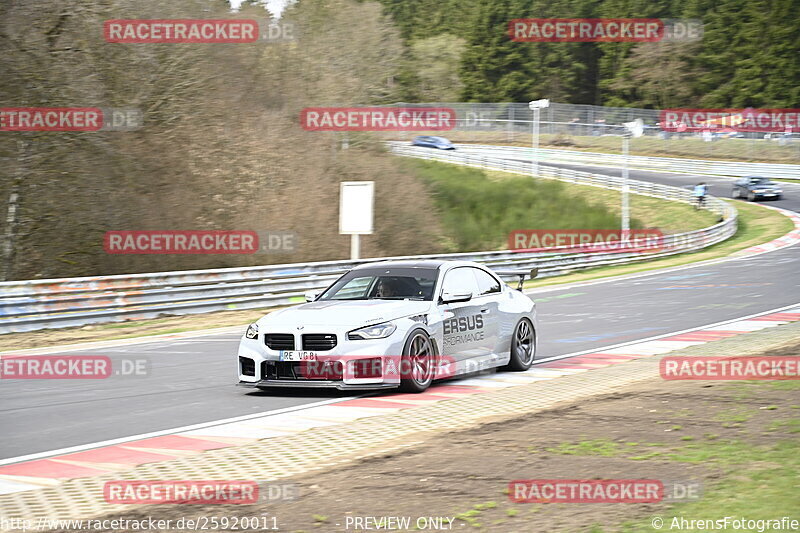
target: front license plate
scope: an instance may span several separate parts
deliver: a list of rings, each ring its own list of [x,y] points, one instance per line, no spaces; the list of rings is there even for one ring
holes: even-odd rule
[[[279,353],[279,361],[313,361],[317,360],[317,353],[310,351],[297,351],[281,350]]]

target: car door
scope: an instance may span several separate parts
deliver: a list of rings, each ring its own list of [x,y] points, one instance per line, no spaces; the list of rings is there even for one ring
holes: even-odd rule
[[[474,301],[483,319],[483,323],[485,342],[488,353],[495,355],[498,359],[501,353],[506,352],[510,349],[503,346],[503,338],[506,337],[506,345],[511,333],[502,331],[502,324],[508,321],[501,308],[499,300],[502,294],[501,282],[495,276],[484,270],[477,268],[469,267],[475,277],[479,292],[475,296]]]
[[[453,268],[445,272],[440,293],[437,297],[442,318],[443,338],[441,354],[452,359],[459,367],[466,360],[487,356],[490,352],[487,342],[484,320],[478,286],[471,267],[464,266]],[[473,298],[468,301],[443,303],[440,298],[443,293],[455,293],[472,292]]]

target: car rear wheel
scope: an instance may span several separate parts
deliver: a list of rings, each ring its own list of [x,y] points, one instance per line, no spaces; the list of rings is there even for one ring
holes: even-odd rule
[[[535,358],[535,349],[536,343],[535,332],[531,323],[528,319],[524,318],[518,322],[513,334],[511,344],[511,357],[508,365],[504,366],[504,370],[519,371],[523,371],[530,368]]]
[[[735,199],[737,199],[741,198],[741,194],[738,188],[734,188],[732,191],[731,197]]]
[[[435,354],[430,338],[422,329],[413,332],[406,342],[401,361],[401,381],[400,390],[406,392],[417,393],[425,391],[433,382],[435,367]]]

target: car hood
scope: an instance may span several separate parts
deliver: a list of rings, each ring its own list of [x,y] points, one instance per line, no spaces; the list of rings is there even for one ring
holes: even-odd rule
[[[427,312],[431,305],[431,301],[401,300],[381,300],[337,301],[327,300],[302,304],[297,306],[273,312],[258,321],[259,326],[270,328],[282,327],[313,326],[327,326],[358,327],[380,323],[404,317]]]

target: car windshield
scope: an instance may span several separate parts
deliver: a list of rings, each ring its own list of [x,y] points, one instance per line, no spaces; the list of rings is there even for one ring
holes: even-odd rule
[[[432,137],[430,138],[432,141],[444,143],[449,143],[449,140],[445,139],[447,138],[439,137]]]
[[[750,184],[762,186],[769,185],[774,185],[774,182],[773,182],[767,178],[754,178],[750,180]]]
[[[432,301],[438,270],[427,268],[393,268],[379,268],[359,269],[348,272],[323,293],[318,300],[415,300]]]

